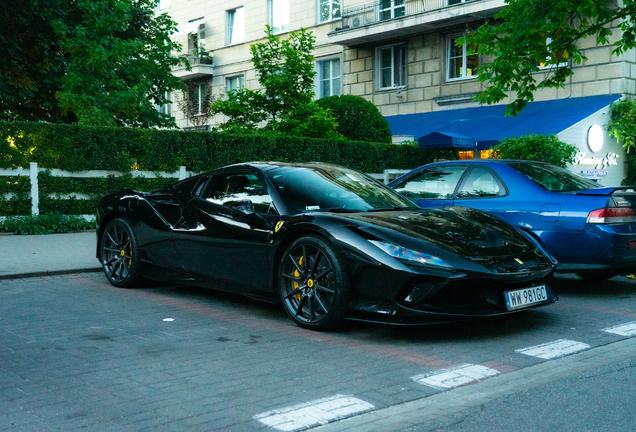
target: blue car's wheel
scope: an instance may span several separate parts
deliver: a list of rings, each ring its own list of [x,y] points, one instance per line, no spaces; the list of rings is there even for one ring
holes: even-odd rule
[[[592,273],[576,273],[576,275],[585,280],[592,281],[604,281],[616,276],[616,273],[610,272],[594,272]]]
[[[346,317],[347,307],[350,293],[346,259],[330,243],[321,237],[313,236],[306,236],[298,239],[291,244],[284,253],[280,267],[279,287],[281,300],[288,315],[301,327],[316,330],[332,330],[342,325]]]

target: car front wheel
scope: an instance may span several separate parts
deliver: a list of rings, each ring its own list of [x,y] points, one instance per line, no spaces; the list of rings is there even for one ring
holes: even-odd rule
[[[280,297],[287,314],[301,327],[316,330],[333,330],[343,325],[346,315],[350,292],[346,260],[341,252],[337,251],[326,239],[316,236],[306,236],[296,240],[288,247],[283,255],[280,267],[279,281]]]
[[[109,222],[104,231],[101,242],[101,260],[104,272],[107,278],[111,284],[117,287],[122,287],[131,288],[139,285],[140,279],[138,274],[139,260],[139,253],[136,238],[132,227],[129,221],[124,218],[118,218]]]

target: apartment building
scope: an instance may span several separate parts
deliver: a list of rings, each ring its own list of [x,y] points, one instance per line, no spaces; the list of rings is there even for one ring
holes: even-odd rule
[[[535,95],[537,102],[516,118],[504,117],[504,106],[480,107],[471,98],[484,87],[476,78],[476,68],[486,60],[477,54],[468,55],[466,46],[456,46],[456,40],[492,17],[505,6],[504,0],[300,0],[229,0],[214,2],[207,0],[162,0],[159,12],[168,12],[178,24],[179,30],[173,38],[182,44],[193,65],[192,71],[173,70],[182,79],[211,84],[212,92],[220,98],[229,89],[239,86],[256,89],[258,82],[250,63],[249,44],[263,40],[265,24],[269,24],[281,35],[302,28],[310,29],[316,37],[315,52],[317,76],[316,97],[338,94],[359,95],[373,102],[388,120],[397,141],[408,139],[419,141],[421,146],[462,146],[464,157],[488,157],[488,148],[506,136],[530,133],[554,133],[567,142],[577,145],[583,154],[578,159],[588,165],[572,166],[572,170],[617,183],[623,178],[624,153],[617,143],[604,134],[604,145],[594,153],[589,149],[588,134],[593,124],[607,124],[607,105],[620,97],[636,94],[636,57],[633,50],[619,57],[611,55],[612,46],[597,46],[593,38],[582,40],[580,45],[588,61],[574,67],[575,74],[564,88],[544,90]],[[188,121],[173,107],[173,113],[180,127],[188,127]],[[601,162],[608,157],[616,163],[610,166]],[[621,32],[616,28],[613,37],[618,38]],[[499,124],[496,131],[486,125]],[[550,74],[550,67],[540,73]]]

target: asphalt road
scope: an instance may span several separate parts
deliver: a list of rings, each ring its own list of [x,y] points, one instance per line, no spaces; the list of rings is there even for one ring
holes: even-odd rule
[[[556,279],[553,285],[562,299],[557,304],[505,317],[445,325],[397,327],[351,322],[343,333],[317,333],[297,328],[278,306],[259,303],[245,298],[197,288],[165,286],[135,290],[115,289],[99,273],[0,281],[0,430],[145,430],[300,430],[329,423],[318,430],[510,430],[520,427],[524,430],[632,430],[636,339],[632,339],[636,317],[636,282],[620,277],[601,284],[581,281],[575,277]]]

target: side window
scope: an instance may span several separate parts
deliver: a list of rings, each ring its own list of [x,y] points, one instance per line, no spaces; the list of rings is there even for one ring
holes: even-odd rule
[[[231,174],[224,174],[215,176],[211,178],[205,190],[201,196],[202,199],[220,205],[229,206],[244,200],[249,200],[253,202],[255,212],[265,214],[271,212],[270,207],[273,207],[272,203],[272,199],[267,190],[266,186],[256,175],[247,173],[233,173]]]
[[[466,177],[457,194],[457,198],[470,198],[493,197],[501,196],[505,194],[505,189],[501,183],[489,169],[481,167],[474,167]]]
[[[445,167],[434,167],[420,171],[420,172],[395,188],[396,191],[412,199],[425,199],[429,198],[444,199],[451,199],[454,191],[461,177],[466,170],[466,166],[447,166]]]

